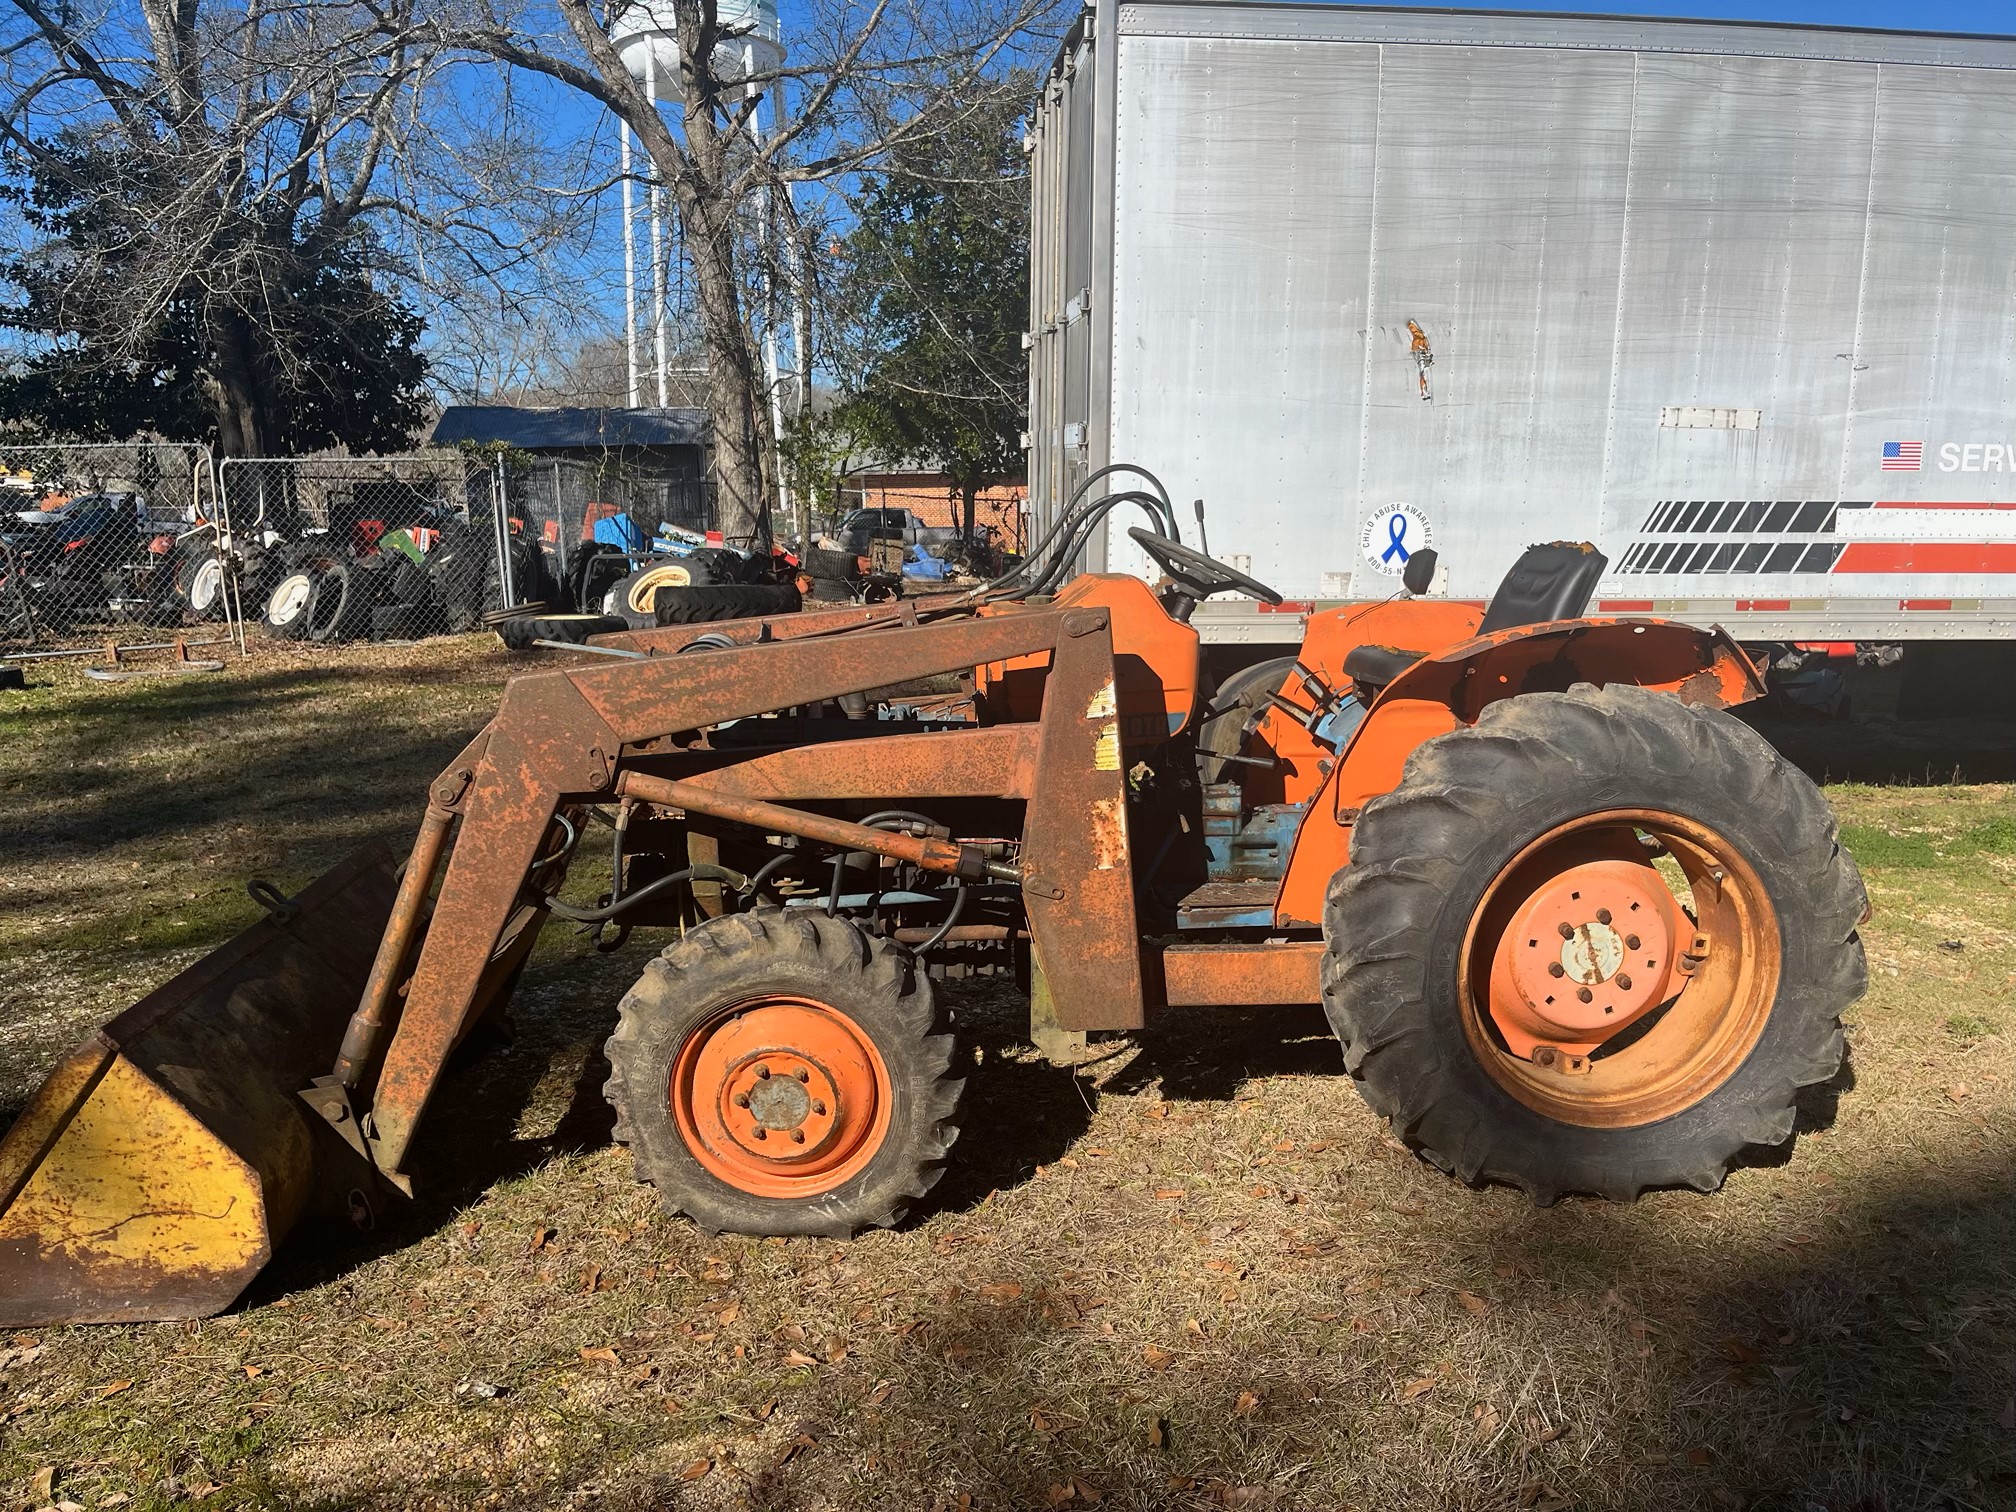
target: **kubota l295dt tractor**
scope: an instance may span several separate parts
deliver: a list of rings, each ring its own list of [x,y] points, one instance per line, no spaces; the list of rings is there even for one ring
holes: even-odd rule
[[[1862,991],[1864,891],[1817,790],[1727,710],[1763,691],[1755,668],[1723,634],[1658,620],[1583,617],[1603,560],[1585,545],[1536,546],[1485,608],[1414,596],[1311,615],[1299,656],[1205,687],[1190,611],[1209,594],[1273,592],[1186,544],[1158,493],[1130,491],[1076,504],[1021,568],[979,590],[921,601],[608,636],[570,663],[513,677],[494,718],[432,783],[411,857],[359,856],[290,899],[260,886],[269,917],[138,1004],[60,1065],[0,1146],[0,1323],[193,1316],[226,1307],[320,1194],[363,1213],[401,1189],[426,1108],[458,1043],[507,1000],[548,914],[620,931],[666,929],[666,945],[610,1015],[616,1132],[667,1206],[717,1230],[842,1235],[895,1220],[929,1192],[957,1139],[965,1067],[930,969],[945,960],[1024,962],[1038,1045],[1137,1028],[1166,1005],[1323,1004],[1362,1094],[1403,1140],[1463,1180],[1628,1199],[1650,1186],[1716,1187],[1742,1149],[1788,1138],[1799,1088],[1830,1079],[1843,1057],[1839,1015]],[[1166,576],[1066,575],[1107,512],[1125,503],[1151,518],[1131,533]],[[599,903],[563,901],[562,880],[577,861],[607,872]]]

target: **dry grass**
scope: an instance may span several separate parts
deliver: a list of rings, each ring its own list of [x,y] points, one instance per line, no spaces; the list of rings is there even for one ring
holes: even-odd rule
[[[1830,789],[1868,864],[1873,989],[1854,1020],[1852,1091],[1817,1099],[1793,1160],[1740,1171],[1722,1194],[1533,1210],[1509,1191],[1467,1192],[1391,1145],[1354,1095],[1319,1016],[1176,1012],[1072,1074],[1036,1061],[1018,1035],[1019,1004],[996,986],[960,988],[978,1063],[965,1137],[939,1202],[913,1227],[848,1244],[712,1239],[662,1214],[608,1137],[599,1042],[648,945],[608,958],[555,929],[519,996],[517,1045],[460,1073],[429,1120],[420,1200],[369,1241],[293,1245],[234,1314],[202,1324],[58,1330],[0,1344],[0,1503],[250,1506],[961,1507],[1535,1508],[1980,1508],[2016,1506],[2012,989],[2016,984],[2016,853],[2006,786]],[[0,1109],[13,1107],[67,1042],[251,915],[238,883],[255,870],[295,884],[361,838],[407,828],[421,782],[481,718],[504,664],[477,640],[403,651],[264,660],[201,682],[107,688],[72,680],[0,700],[0,796],[11,816],[0,939],[8,960]]]

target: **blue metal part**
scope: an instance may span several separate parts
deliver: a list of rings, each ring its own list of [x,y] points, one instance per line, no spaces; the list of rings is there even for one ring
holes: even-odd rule
[[[1212,881],[1282,880],[1298,829],[1307,813],[1307,805],[1261,805],[1249,815],[1243,814],[1239,783],[1219,783],[1205,788],[1203,813],[1208,875]]]

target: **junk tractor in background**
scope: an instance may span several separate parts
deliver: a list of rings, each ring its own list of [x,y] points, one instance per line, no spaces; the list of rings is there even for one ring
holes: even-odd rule
[[[324,1201],[362,1216],[410,1185],[425,1114],[459,1043],[506,1002],[548,915],[622,931],[668,930],[667,945],[610,1013],[615,1132],[668,1207],[714,1230],[839,1236],[896,1221],[929,1193],[958,1137],[966,1060],[932,974],[943,960],[1026,960],[1035,1042],[1056,1053],[1088,1033],[1127,1033],[1167,1006],[1323,1004],[1364,1097],[1406,1143],[1466,1182],[1513,1182],[1543,1204],[1572,1191],[1626,1200],[1651,1187],[1716,1188],[1741,1150],[1791,1136],[1798,1089],[1833,1077],[1843,1057],[1839,1015],[1862,991],[1864,890],[1819,793],[1727,710],[1763,692],[1757,670],[1725,635],[1653,619],[1582,617],[1603,560],[1587,545],[1538,546],[1519,559],[1487,609],[1413,596],[1313,615],[1298,657],[1214,691],[1203,686],[1192,610],[1214,593],[1275,598],[1268,586],[1186,545],[1159,489],[1087,498],[1088,484],[1045,541],[1008,575],[961,594],[728,623],[611,633],[568,664],[513,677],[492,720],[432,783],[409,859],[366,851],[289,898],[255,883],[269,917],[144,1000],[63,1061],[0,1146],[0,1323],[188,1317],[228,1307],[302,1214]],[[1070,574],[1089,535],[1123,504],[1149,516],[1132,534],[1164,579]],[[592,907],[559,896],[577,858],[610,878]]]

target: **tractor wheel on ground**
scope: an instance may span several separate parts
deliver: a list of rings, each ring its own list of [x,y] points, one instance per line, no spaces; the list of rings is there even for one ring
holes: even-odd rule
[[[226,565],[224,557],[213,548],[184,554],[175,566],[175,592],[194,618],[207,621],[222,618],[225,611],[224,585]]]
[[[316,577],[307,616],[307,637],[315,642],[334,642],[354,639],[369,628],[374,574],[360,570],[355,564],[334,563]]]
[[[286,572],[274,586],[267,598],[259,628],[267,635],[277,639],[296,640],[306,638],[310,621],[310,606],[315,594],[317,575],[312,569],[298,568]]]
[[[795,585],[778,585],[724,585],[662,589],[656,594],[656,625],[683,625],[796,613],[803,605]]]
[[[591,636],[625,631],[631,627],[622,616],[599,614],[541,614],[510,619],[493,626],[503,644],[512,650],[533,650],[537,641],[561,641],[570,644],[585,644]]]
[[[687,1214],[712,1232],[843,1237],[898,1221],[938,1182],[954,1139],[964,1079],[955,1067],[955,1036],[925,977],[898,946],[812,910],[767,910],[710,919],[654,960],[621,1004],[619,1025],[607,1045],[617,1140],[631,1145],[639,1177],[655,1185],[667,1210]]]
[[[633,572],[607,589],[601,607],[603,612],[623,615],[631,628],[650,628],[661,622],[654,617],[655,604],[662,592],[674,589],[685,589],[712,582],[711,575],[703,565],[688,559],[658,562]]]
[[[810,597],[813,601],[825,603],[848,603],[854,600],[854,592],[849,583],[841,579],[814,577],[810,579]]]
[[[1366,804],[1327,902],[1323,1002],[1366,1100],[1412,1148],[1467,1182],[1511,1182],[1543,1204],[1571,1191],[1627,1200],[1652,1187],[1716,1188],[1745,1147],[1780,1145],[1793,1134],[1798,1089],[1831,1079],[1844,1057],[1839,1015],[1863,993],[1867,978],[1858,926],[1867,909],[1863,884],[1816,787],[1736,718],[1637,687],[1578,685],[1566,692],[1515,696],[1486,707],[1476,726],[1429,740],[1410,756],[1400,786]]]

